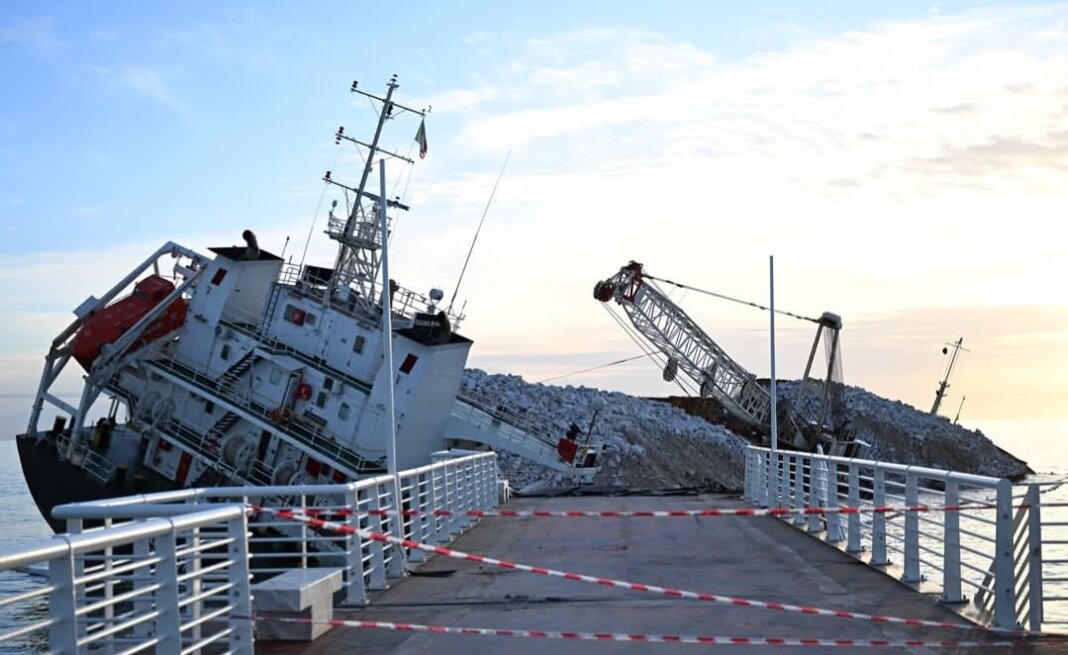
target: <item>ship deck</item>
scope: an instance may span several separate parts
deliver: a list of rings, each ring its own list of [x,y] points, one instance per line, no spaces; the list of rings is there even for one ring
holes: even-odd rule
[[[457,550],[537,566],[640,583],[766,601],[864,613],[960,623],[962,619],[947,607],[770,516],[690,518],[486,518],[450,545]],[[996,636],[981,630],[951,630],[860,621],[680,599],[509,570],[435,555],[389,589],[374,593],[371,604],[363,608],[335,608],[335,618],[455,626],[583,632],[845,639],[993,640]],[[256,642],[257,653],[329,655],[358,651],[363,654],[502,652],[539,655],[549,649],[556,655],[575,653],[780,652],[783,646],[731,646],[573,641],[515,637],[434,634],[337,627],[312,644]],[[570,497],[513,499],[504,507],[517,510],[657,510],[743,507],[737,499],[717,496]],[[1062,644],[1019,645],[1011,652],[1064,653]],[[965,652],[959,649],[899,649],[895,652]],[[966,652],[1009,652],[1006,648],[986,647]],[[871,652],[843,646],[833,652]],[[825,648],[785,648],[823,652]]]

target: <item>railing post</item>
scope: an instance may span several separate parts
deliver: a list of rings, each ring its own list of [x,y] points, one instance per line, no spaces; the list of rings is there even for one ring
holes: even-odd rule
[[[744,473],[743,486],[743,499],[753,502],[755,501],[754,482],[755,474],[753,469],[755,456],[752,450],[752,446],[748,446],[745,451],[745,459],[743,473]]]
[[[426,472],[420,472],[413,477],[412,507],[416,512],[412,521],[412,539],[420,543],[426,543],[428,538],[428,522],[429,518],[427,514],[429,510],[425,499],[426,493]],[[425,561],[427,557],[425,552],[419,549],[412,549],[408,557],[409,562],[417,563]]]
[[[920,568],[919,541],[919,514],[915,511],[906,511],[904,518],[904,568],[901,580],[907,583],[919,583],[922,579]],[[910,466],[906,471],[905,500],[906,507],[915,508],[919,504],[917,475]]]
[[[447,519],[448,530],[447,531],[448,538],[459,535],[461,531],[460,522],[457,485],[457,476],[456,467],[453,460],[445,461],[444,472],[445,470],[445,504],[450,513]]]
[[[403,497],[403,491],[400,484],[400,475],[393,475],[387,484],[389,491],[390,503],[392,512],[388,517],[391,536],[400,539],[404,539],[403,528],[405,518],[402,513],[404,508]],[[404,578],[406,571],[406,565],[405,548],[398,544],[390,543],[388,546],[391,552],[391,556],[386,565],[386,575],[391,578]]]
[[[885,566],[889,564],[886,546],[886,515],[882,512],[874,512],[872,522],[872,554],[869,562],[870,566]],[[877,465],[873,470],[873,503],[877,508],[886,506],[885,478],[885,471]]]
[[[1002,479],[997,486],[994,568],[994,627],[1008,629],[1017,627],[1015,613],[1015,591],[1013,545],[1014,531],[1012,505],[1012,489],[1010,480]]]
[[[491,499],[488,509],[494,510],[500,507],[500,497],[499,490],[501,478],[500,474],[499,461],[495,453],[491,459],[491,479],[490,483],[491,487],[490,499]]]
[[[345,524],[354,531],[347,535],[345,543],[346,553],[346,591],[345,604],[359,606],[367,603],[363,565],[362,539],[357,532],[360,528],[361,518],[359,514],[358,492],[354,484],[350,483],[345,491],[345,507],[349,512],[345,519]]]
[[[780,509],[786,506],[783,481],[784,474],[783,469],[783,462],[782,453],[775,451],[769,456],[769,466],[770,492],[772,496],[770,500],[770,506]]]
[[[861,503],[861,468],[854,462],[849,462],[849,506],[853,511],[846,519],[846,552],[860,552],[865,549],[861,542],[861,517],[859,510]]]
[[[804,467],[804,459],[801,455],[795,454],[789,455],[793,465],[793,487],[792,506],[795,512],[791,521],[796,525],[804,524],[805,518],[801,511],[804,507],[804,490],[805,486]]]
[[[811,510],[816,510],[821,506],[820,489],[821,491],[824,472],[824,462],[815,456],[806,457],[809,463],[808,508]],[[817,533],[822,529],[821,518],[818,514],[812,513],[807,518],[807,531],[810,533]]]
[[[227,548],[230,564],[228,568],[229,582],[232,586],[229,592],[231,615],[247,617],[252,616],[247,514],[243,513],[227,522],[227,536],[230,542]],[[253,655],[253,621],[244,619],[231,620],[231,632],[228,638],[230,651],[238,655]]]
[[[439,481],[444,487],[443,472],[443,468],[437,467],[432,467],[430,474],[429,502],[432,520],[433,530],[433,540],[435,544],[440,544],[447,541],[447,536],[443,530],[445,518],[435,514],[442,506],[444,499],[444,490],[439,487]]]
[[[182,646],[180,629],[179,586],[177,578],[176,532],[173,525],[168,532],[154,538],[156,554],[160,559],[155,568],[155,582],[160,586],[154,593],[156,609],[159,613],[154,622],[156,638],[159,640],[154,651],[159,655],[180,655]]]
[[[1029,617],[1028,626],[1030,630],[1036,632],[1040,631],[1044,618],[1044,586],[1042,568],[1042,543],[1041,500],[1039,486],[1035,484],[1029,484],[1026,496],[1026,502],[1028,506],[1028,541],[1027,564],[1029,584]]]
[[[77,605],[74,581],[75,566],[73,548],[65,535],[57,535],[56,539],[63,539],[67,546],[67,552],[49,562],[49,583],[53,590],[49,594],[49,617],[51,621],[49,628],[49,644],[52,652],[58,655],[77,655],[78,628],[75,610]]]
[[[826,463],[825,491],[826,497],[825,506],[829,511],[826,515],[826,531],[825,540],[830,543],[840,543],[844,538],[842,524],[842,516],[836,511],[839,507],[838,496],[838,464],[836,460],[828,459]]]
[[[961,585],[960,511],[955,510],[943,512],[943,588],[941,598],[942,603],[959,603],[964,602]],[[945,484],[945,505],[951,507],[959,507],[959,483],[953,479],[948,479]]]
[[[368,587],[373,590],[380,590],[388,588],[386,581],[385,560],[385,546],[382,541],[372,540],[368,545],[370,552],[370,573]],[[374,511],[369,517],[370,531],[377,533],[383,533],[382,524],[380,493],[381,486],[378,484],[364,489],[370,492],[369,509]]]

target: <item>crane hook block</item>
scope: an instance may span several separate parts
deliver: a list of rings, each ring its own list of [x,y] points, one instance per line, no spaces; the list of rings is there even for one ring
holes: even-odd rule
[[[595,299],[601,302],[608,302],[613,296],[615,288],[613,284],[607,281],[600,281],[595,285],[593,293]]]

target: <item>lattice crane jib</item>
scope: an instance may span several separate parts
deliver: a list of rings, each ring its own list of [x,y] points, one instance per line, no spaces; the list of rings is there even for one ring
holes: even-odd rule
[[[771,407],[770,396],[754,375],[735,361],[679,307],[650,280],[644,275],[641,263],[631,262],[614,275],[594,286],[594,297],[603,303],[613,300],[620,305],[639,334],[668,358],[668,368],[665,372],[665,379],[676,369],[684,374],[698,386],[701,396],[715,398],[732,415],[764,433],[769,429]],[[780,438],[802,449],[810,446],[791,410],[783,402],[779,412]]]

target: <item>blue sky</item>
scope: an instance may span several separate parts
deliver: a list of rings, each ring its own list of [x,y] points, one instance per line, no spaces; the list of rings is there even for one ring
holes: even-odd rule
[[[832,309],[845,317],[846,379],[887,395],[927,406],[943,364],[940,345],[961,335],[975,347],[958,383],[979,417],[1064,416],[1059,370],[1068,364],[1068,293],[1051,281],[1068,276],[1058,240],[1040,238],[1068,205],[1062,177],[1068,162],[1068,8],[1062,4],[920,2],[735,3],[661,2],[426,3],[399,11],[394,3],[344,4],[97,3],[69,5],[7,2],[0,12],[0,222],[0,361],[0,393],[31,387],[44,349],[77,306],[169,238],[198,249],[237,241],[241,230],[251,226],[276,253],[289,235],[289,255],[302,249],[323,190],[320,176],[329,168],[350,179],[359,165],[353,151],[336,148],[331,135],[339,124],[355,136],[368,136],[373,111],[347,91],[352,79],[377,92],[393,72],[401,77],[400,102],[435,107],[427,122],[431,154],[412,171],[392,168],[414,210],[397,222],[396,276],[412,288],[452,287],[501,162],[513,154],[464,287],[476,365],[540,379],[632,355],[636,349],[588,296],[593,283],[635,258],[659,275],[751,299],[765,296],[767,254],[777,256],[781,304],[809,315]],[[679,300],[738,359],[757,373],[767,373],[763,317],[687,297]],[[650,364],[640,362],[572,381],[644,393],[669,393]],[[783,361],[800,371],[811,336],[806,327],[783,325]],[[397,119],[387,129],[386,145],[407,153],[418,123]],[[330,244],[319,235],[308,252],[312,263],[330,263]]]

